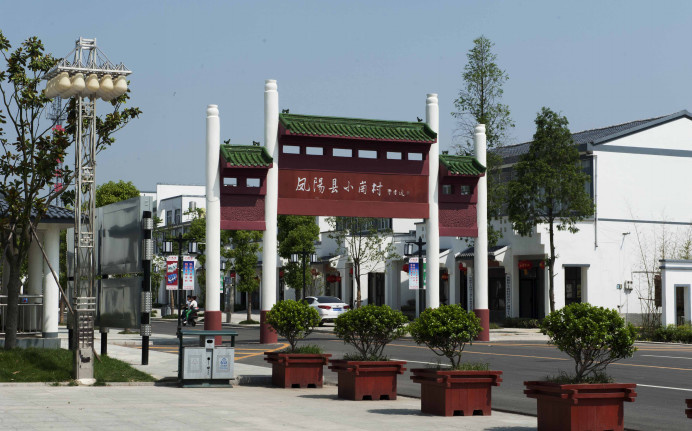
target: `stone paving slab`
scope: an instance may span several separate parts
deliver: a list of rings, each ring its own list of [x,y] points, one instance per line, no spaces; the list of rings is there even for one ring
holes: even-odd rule
[[[450,417],[446,418],[420,414],[420,400],[401,396],[396,401],[349,401],[337,399],[337,387],[327,386],[321,389],[281,389],[269,387],[241,386],[226,389],[192,388],[183,389],[163,386],[42,387],[24,386],[3,387],[0,393],[0,429],[5,430],[120,430],[139,429],[156,430],[225,429],[246,430],[377,430],[536,430],[536,418],[494,411],[491,416]]]

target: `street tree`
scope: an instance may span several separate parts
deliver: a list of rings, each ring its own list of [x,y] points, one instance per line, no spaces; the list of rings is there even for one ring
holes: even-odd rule
[[[132,198],[140,196],[140,192],[136,186],[130,181],[126,182],[120,179],[118,182],[110,181],[101,185],[96,188],[95,199],[95,203],[96,207],[99,207],[126,200]]]
[[[375,218],[341,217],[328,217],[327,221],[331,230],[329,237],[336,241],[338,252],[347,255],[353,266],[353,275],[356,285],[356,309],[362,305],[361,285],[361,275],[366,274],[379,265],[398,258],[398,254],[394,250],[391,229],[385,229],[379,228],[379,219]]]
[[[0,30],[0,53],[4,62],[0,70],[0,147],[0,193],[4,202],[0,219],[0,245],[9,273],[7,289],[8,301],[6,320],[5,348],[10,349],[16,346],[18,322],[18,301],[21,284],[21,268],[26,261],[34,230],[51,204],[63,195],[74,179],[74,171],[65,165],[60,173],[64,187],[57,185],[56,171],[73,142],[78,126],[74,99],[65,105],[63,113],[67,113],[67,126],[63,128],[53,120],[46,120],[45,109],[51,102],[42,89],[45,75],[59,60],[44,51],[44,46],[37,37],[30,37],[14,49]],[[137,107],[127,108],[122,107],[129,98],[127,93],[109,102],[110,113],[96,118],[96,143],[97,153],[115,143],[114,134],[142,112]],[[9,123],[8,130],[3,129]],[[67,192],[74,194],[74,189]]]
[[[242,231],[230,231],[232,247],[228,252],[228,256],[232,259],[237,278],[237,290],[246,293],[247,301],[247,320],[251,321],[252,301],[252,293],[258,289],[259,285],[259,279],[256,273],[256,269],[258,262],[257,254],[261,251],[262,232],[258,231]]]
[[[572,233],[578,232],[577,223],[592,215],[594,211],[594,205],[589,193],[585,190],[585,184],[591,180],[582,170],[578,150],[573,141],[566,117],[560,115],[543,106],[535,121],[536,130],[528,152],[524,154],[515,166],[516,178],[509,183],[508,204],[508,213],[514,229],[522,236],[530,236],[537,225],[546,224],[549,234],[549,255],[547,262],[549,273],[549,291],[550,311],[555,311],[554,284],[554,265],[556,256],[554,235],[556,230],[567,230]]]
[[[319,227],[315,221],[315,217],[309,216],[281,215],[278,218],[278,239],[279,245],[278,250],[280,257],[290,261],[284,266],[284,282],[296,292],[295,298],[304,297],[303,284],[313,283],[313,277],[310,266],[309,257],[315,250],[314,244],[319,238]],[[305,251],[307,260],[304,270],[301,262],[290,262],[291,254]]]
[[[456,145],[456,153],[463,155],[474,155],[474,129],[477,124],[484,124],[486,128],[487,149],[486,172],[488,182],[487,195],[487,214],[488,221],[498,218],[502,209],[506,188],[500,178],[502,159],[494,150],[504,145],[508,138],[509,130],[514,127],[514,122],[511,120],[509,106],[500,103],[503,93],[503,85],[508,79],[507,73],[496,64],[497,55],[492,52],[494,43],[482,36],[474,40],[474,46],[467,54],[467,61],[462,76],[464,85],[454,103],[457,110],[451,114],[458,120],[457,139],[462,141]],[[488,237],[489,245],[495,244],[502,234],[488,223]]]

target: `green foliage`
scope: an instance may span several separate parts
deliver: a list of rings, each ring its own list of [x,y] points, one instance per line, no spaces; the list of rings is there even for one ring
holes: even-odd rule
[[[132,198],[140,196],[140,192],[134,184],[130,181],[126,182],[120,179],[118,182],[110,181],[101,185],[96,188],[95,199],[95,203],[96,207],[100,207]]]
[[[240,321],[239,324],[244,325],[251,325],[260,324],[260,322],[252,319],[245,319],[247,320]]]
[[[509,317],[504,319],[502,326],[506,328],[541,328],[541,320],[539,319],[529,318]]]
[[[489,363],[477,362],[462,362],[452,368],[453,370],[464,371],[489,371]]]
[[[578,383],[590,376],[605,372],[607,365],[621,359],[631,357],[636,350],[634,346],[636,331],[632,324],[626,324],[623,318],[619,316],[616,310],[593,306],[587,303],[573,303],[549,314],[544,320],[541,326],[541,332],[549,337],[552,344],[572,358],[575,362],[575,379]]]
[[[15,347],[18,315],[17,301],[21,284],[21,267],[26,260],[32,237],[32,230],[38,221],[42,219],[50,205],[68,194],[74,195],[74,190],[67,190],[74,180],[74,170],[65,164],[60,172],[64,188],[54,188],[59,161],[65,160],[68,149],[74,142],[78,129],[83,129],[84,124],[78,124],[78,120],[75,99],[70,99],[60,114],[67,114],[67,124],[64,129],[45,119],[45,108],[52,102],[43,92],[45,74],[59,61],[51,55],[44,53],[44,46],[38,38],[32,36],[13,50],[10,42],[0,30],[0,52],[5,63],[0,69],[0,92],[3,102],[0,108],[0,192],[7,204],[0,225],[4,232],[0,242],[0,249],[5,251],[4,257],[9,264],[8,300],[5,349]],[[142,113],[138,108],[123,108],[130,95],[125,94],[111,102],[112,111],[96,118],[96,151],[99,152],[116,142],[113,134]],[[4,124],[10,124],[8,130],[4,129]]]
[[[500,103],[503,93],[502,85],[508,80],[508,74],[496,64],[496,56],[492,51],[494,43],[482,36],[473,41],[475,46],[467,53],[467,63],[462,74],[464,85],[455,101],[456,112],[451,113],[458,121],[458,135],[464,142],[460,145],[456,145],[457,154],[474,155],[473,139],[475,126],[480,123],[485,125],[488,152],[486,161],[488,185],[488,221],[497,218],[502,211],[506,188],[500,179],[502,160],[493,150],[505,144],[509,130],[515,126],[511,119],[509,107]],[[488,238],[489,246],[493,246],[502,235],[488,223]]]
[[[549,288],[550,310],[555,311],[554,288],[554,265],[556,257],[554,239],[555,228],[573,233],[578,231],[576,223],[592,215],[594,211],[594,203],[584,187],[589,180],[589,176],[582,172],[578,150],[572,139],[567,119],[543,106],[535,121],[537,128],[528,152],[522,156],[519,162],[515,167],[516,179],[510,182],[508,188],[508,214],[515,230],[522,236],[531,235],[534,227],[540,224],[548,224],[550,251],[547,263],[549,270]]]
[[[316,309],[303,302],[290,300],[286,300],[276,303],[266,315],[267,323],[280,335],[287,339],[290,345],[291,352],[295,351],[297,341],[301,340],[311,333],[315,327],[319,324],[320,320],[319,314]]]
[[[471,311],[466,311],[460,304],[441,305],[437,308],[426,308],[416,320],[409,325],[408,330],[417,344],[424,344],[437,355],[446,357],[453,368],[458,367],[461,361],[461,356],[466,343],[472,343],[473,339],[481,332],[480,319]]]
[[[337,253],[348,255],[353,265],[353,275],[356,285],[356,308],[360,307],[362,302],[360,278],[362,274],[368,273],[380,263],[398,259],[400,257],[394,250],[392,231],[388,229],[378,229],[378,218],[339,217],[328,217],[327,221],[331,230],[328,236],[337,243]]]
[[[653,341],[687,343],[687,344],[692,343],[692,325],[688,324],[682,325],[672,325],[661,326],[655,330],[652,337]]]
[[[290,259],[292,253],[304,251],[310,254],[314,253],[315,249],[314,244],[319,238],[319,227],[316,222],[315,217],[309,216],[280,215],[278,218],[278,241],[279,243],[278,252],[281,257],[285,259]],[[284,266],[284,281],[288,287],[293,289],[297,292],[301,290],[304,284],[307,286],[313,282],[312,277],[309,259],[309,254],[303,272],[303,265],[300,263],[290,262]],[[301,295],[305,297],[305,291]]]
[[[371,304],[360,308],[352,310],[342,314],[336,319],[334,333],[346,343],[350,344],[356,348],[359,360],[383,360],[383,351],[386,344],[406,334],[406,326],[408,319],[400,311],[391,309],[388,305],[379,306]]]

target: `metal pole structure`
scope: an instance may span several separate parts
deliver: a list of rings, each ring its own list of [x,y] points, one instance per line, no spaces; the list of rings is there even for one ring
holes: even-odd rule
[[[438,177],[439,167],[439,134],[437,139],[430,145],[429,156],[428,194],[429,210],[429,216],[426,222],[427,256],[427,262],[426,293],[427,305],[432,308],[437,308],[439,305],[439,269],[440,261],[439,256],[440,252],[439,241],[439,216],[438,193],[439,181]],[[433,132],[438,133],[439,127],[439,110],[437,94],[432,93],[427,95],[426,102],[426,122]]]
[[[74,348],[74,377],[80,384],[91,384],[95,383],[93,367],[94,354],[93,347],[95,310],[95,277],[96,273],[94,247],[95,183],[96,127],[95,102],[98,97],[108,101],[121,96],[127,92],[127,82],[124,77],[132,73],[121,63],[115,67],[97,47],[95,39],[78,38],[74,49],[45,75],[47,82],[45,94],[49,98],[60,97],[66,99],[74,96],[77,113],[75,136],[75,217],[74,240],[74,282],[72,291],[73,315],[71,346]],[[73,60],[68,59],[73,54]]]
[[[488,252],[487,229],[487,175],[479,177],[477,188],[478,197],[477,202],[477,217],[478,235],[475,240],[474,247],[474,313],[479,317],[483,330],[478,334],[477,341],[489,341],[489,319],[488,296]],[[481,165],[486,166],[486,139],[485,126],[479,123],[474,130],[475,153],[476,158]]]
[[[142,220],[143,228],[142,260],[143,274],[141,302],[141,319],[140,334],[142,337],[142,352],[141,365],[148,365],[149,353],[149,340],[151,333],[150,315],[152,304],[151,279],[151,262],[153,255],[153,243],[152,239],[153,223],[152,215],[151,211],[144,211]]]
[[[424,283],[425,278],[423,275],[424,268],[428,269],[427,268],[423,258],[423,247],[426,243],[422,241],[422,237],[419,237],[418,241],[415,243],[418,248],[417,252],[419,260],[419,270],[421,273],[419,276],[420,284]],[[426,290],[419,284],[419,314],[426,309]],[[430,272],[426,271],[426,275]]]

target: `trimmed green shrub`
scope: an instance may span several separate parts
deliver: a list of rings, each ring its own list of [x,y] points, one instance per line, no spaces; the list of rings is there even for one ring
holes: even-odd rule
[[[267,323],[280,335],[287,339],[290,345],[290,352],[294,352],[296,348],[296,343],[310,334],[320,321],[319,312],[304,302],[299,302],[292,300],[285,300],[276,303],[266,315]]]
[[[632,325],[626,323],[616,310],[593,306],[587,303],[573,303],[549,314],[543,321],[541,327],[541,333],[548,335],[551,343],[571,357],[575,362],[575,382],[584,382],[591,376],[605,373],[605,368],[611,363],[621,359],[631,357],[636,350],[634,346],[636,331]]]
[[[672,325],[662,326],[654,330],[653,341],[688,343],[692,343],[692,325],[688,324],[682,325]]]
[[[541,320],[533,318],[528,318],[510,317],[503,320],[502,326],[506,328],[541,328]]]
[[[379,306],[371,304],[341,314],[335,321],[335,334],[346,343],[356,348],[359,360],[384,360],[383,351],[386,344],[406,334],[406,325],[409,319],[399,311],[391,309],[387,304]],[[350,359],[355,360],[354,356],[349,356]]]
[[[472,343],[473,339],[481,332],[480,319],[472,312],[467,312],[460,304],[441,305],[437,308],[428,308],[421,313],[419,318],[409,325],[409,331],[416,343],[424,344],[437,355],[446,357],[450,362],[453,369],[457,369],[461,361],[461,356],[466,343]]]

